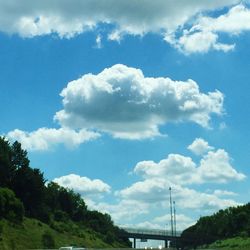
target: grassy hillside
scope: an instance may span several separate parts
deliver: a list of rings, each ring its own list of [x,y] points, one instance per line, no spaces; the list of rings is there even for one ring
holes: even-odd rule
[[[221,240],[217,241],[209,246],[209,249],[229,250],[249,250],[250,248],[250,238],[240,237],[233,237],[235,238],[230,238],[225,240]]]
[[[35,219],[24,218],[23,224],[15,224],[3,219],[0,222],[0,249],[3,250],[25,249],[58,248],[62,246],[72,245],[86,247],[104,248],[111,247],[124,247],[121,243],[117,242],[113,242],[112,245],[108,244],[103,241],[105,240],[104,236],[84,227],[72,222],[64,223],[59,223],[55,224],[51,227]],[[52,229],[54,228],[58,230]]]

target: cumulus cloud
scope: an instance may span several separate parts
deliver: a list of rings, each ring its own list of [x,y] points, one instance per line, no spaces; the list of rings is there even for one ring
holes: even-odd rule
[[[210,1],[212,0],[196,1],[195,0],[189,1],[181,0],[177,2],[162,0],[157,0],[153,2],[149,0],[140,1],[136,0],[122,0],[118,1],[114,0],[83,0],[85,1],[73,0],[69,1],[65,0],[52,0],[36,1],[26,0],[21,3],[17,0],[6,1],[0,0],[0,30],[9,33],[17,33],[25,37],[30,37],[49,34],[56,33],[61,37],[71,37],[97,26],[101,23],[113,24],[117,33],[124,34],[141,35],[150,32],[160,32],[163,30],[173,30],[182,25],[193,16],[198,13],[203,11],[212,10],[240,2],[236,0]]]
[[[6,137],[10,139],[11,141],[15,140],[19,141],[24,149],[29,150],[48,150],[53,146],[57,144],[63,144],[70,148],[77,146],[87,141],[96,139],[100,136],[98,133],[82,129],[78,131],[73,130],[66,128],[61,128],[57,129],[51,128],[41,128],[32,132],[28,132],[16,129],[7,133]]]
[[[231,8],[227,13],[215,18],[207,17],[201,17],[196,25],[192,27],[192,31],[201,30],[208,30],[216,32],[225,32],[237,35],[242,32],[245,31],[249,31],[250,29],[250,10],[243,5],[241,4]]]
[[[199,214],[211,214],[219,209],[223,209],[230,206],[236,206],[240,204],[232,199],[225,199],[226,192],[221,192],[217,190],[216,192],[212,193],[201,192],[191,188],[184,187],[180,185],[172,183],[164,178],[148,178],[142,181],[137,182],[126,188],[115,192],[116,198],[118,199],[115,204],[103,202],[96,202],[92,199],[86,199],[86,203],[90,209],[101,211],[111,214],[112,218],[115,222],[117,224],[127,227],[133,226],[139,227],[143,227],[147,226],[149,228],[165,229],[165,222],[169,221],[170,215],[166,215],[153,218],[147,221],[144,221],[145,216],[151,217],[154,211],[165,213],[166,209],[169,209],[169,205],[167,201],[169,200],[169,186],[172,186],[172,196],[176,203],[177,211],[189,209],[190,210],[198,212]],[[183,230],[195,222],[195,218],[190,218],[185,215],[178,212],[177,215],[177,230]],[[137,221],[135,226],[135,220]]]
[[[214,152],[210,151],[208,154],[204,155],[198,166],[190,157],[186,157],[178,154],[170,154],[167,158],[162,160],[158,163],[151,161],[144,161],[137,163],[134,169],[134,172],[141,175],[145,178],[149,178],[156,177],[156,178],[163,177],[171,181],[176,183],[180,183],[183,185],[206,183],[212,182],[215,183],[225,183],[233,180],[240,181],[246,178],[244,174],[237,172],[233,167],[230,162],[230,158],[227,152],[223,149],[219,149]]]
[[[222,33],[227,34],[231,36],[238,35],[243,32],[250,30],[250,10],[242,4],[238,4],[240,5],[233,6],[228,12],[217,17],[201,16],[196,20],[190,29],[183,30],[182,35],[176,38],[174,34],[165,34],[165,40],[170,43],[181,51],[188,54],[196,52],[202,52],[204,53],[210,50],[219,50],[227,52],[236,48],[234,43],[229,44],[221,42],[219,42],[219,35]]]
[[[157,163],[153,161],[142,161],[136,164],[133,171],[142,179],[123,189],[115,192],[115,195],[122,200],[136,201],[149,206],[150,208],[165,209],[169,204],[165,202],[169,199],[169,187],[172,187],[172,196],[179,208],[186,209],[191,209],[205,213],[211,213],[224,208],[240,204],[228,196],[235,196],[236,194],[230,191],[217,189],[213,191],[205,191],[197,190],[197,185],[214,183],[221,184],[236,181],[242,181],[247,177],[243,174],[238,172],[231,164],[231,160],[227,152],[222,149],[215,149],[202,141],[203,148],[201,158],[199,163],[195,163],[192,158],[177,154],[170,154],[164,159]]]
[[[80,78],[69,83],[61,93],[63,100],[64,109],[56,113],[55,118],[63,127],[95,129],[99,131],[106,132],[117,138],[136,139],[148,138],[160,135],[159,126],[169,122],[174,122],[191,121],[205,127],[209,127],[209,123],[212,114],[222,115],[223,111],[223,94],[217,90],[206,94],[201,92],[197,83],[192,80],[182,81],[175,81],[168,78],[158,77],[160,78],[145,77],[140,69],[133,68],[118,64],[107,68],[97,75],[89,74],[84,75]]]
[[[221,197],[228,196],[236,196],[237,194],[236,193],[231,191],[223,190],[215,189],[213,193],[217,196]]]
[[[194,219],[187,216],[183,214],[178,214],[177,212],[176,217],[176,227],[177,231],[181,231],[189,227],[195,223],[195,221]],[[158,227],[155,227],[159,229],[160,228],[165,229],[165,222],[170,220],[170,214],[167,214],[163,216],[155,217],[153,220],[153,222],[157,223]],[[170,226],[166,229],[169,230],[170,230]]]
[[[152,138],[158,136],[163,136],[160,131],[159,127],[169,122],[194,122],[204,127],[209,127],[212,114],[220,115],[223,114],[223,105],[224,97],[222,93],[217,90],[206,94],[201,92],[197,83],[193,80],[181,81],[174,81],[169,78],[157,77],[159,78],[145,77],[140,69],[132,68],[121,64],[117,64],[109,68],[104,69],[101,73],[94,75],[90,73],[85,75],[78,79],[68,83],[67,87],[62,90],[61,95],[63,98],[63,109],[55,114],[54,118],[59,124],[61,128],[40,128],[35,131],[29,132],[16,129],[7,133],[7,137],[11,140],[16,140],[20,141],[25,149],[30,150],[47,150],[57,144],[63,144],[69,147],[75,147],[87,141],[96,139],[100,136],[102,132],[111,134],[115,138],[130,139],[132,140],[137,139]]]
[[[245,175],[236,171],[231,164],[231,160],[227,152],[222,149],[215,149],[203,140],[204,150],[199,163],[195,163],[192,158],[178,154],[170,154],[164,159],[157,163],[153,161],[144,161],[138,162],[134,168],[134,171],[141,179],[122,189],[116,191],[111,194],[115,197],[113,204],[101,201],[96,202],[94,197],[110,192],[110,186],[99,180],[93,180],[73,174],[55,179],[54,181],[65,187],[71,188],[86,197],[85,201],[90,209],[97,210],[109,213],[117,224],[125,226],[133,225],[135,220],[137,226],[145,226],[152,228],[163,228],[165,225],[160,222],[167,221],[171,216],[165,215],[162,217],[155,217],[150,220],[144,221],[145,216],[152,217],[155,211],[166,211],[169,207],[169,189],[171,186],[172,193],[172,197],[175,202],[177,210],[178,230],[181,230],[193,224],[196,218],[190,218],[180,213],[188,209],[200,214],[210,214],[216,211],[232,206],[240,205],[241,204],[233,199],[237,194],[231,191],[219,189],[207,189],[207,191],[202,191],[201,184],[205,184],[208,188],[210,183],[216,183],[220,185],[227,182],[240,181],[244,179]]]
[[[215,149],[213,147],[209,146],[208,142],[201,138],[196,138],[193,142],[193,143],[188,146],[188,149],[194,153],[198,155],[202,155],[208,151]]]
[[[137,163],[134,169],[134,173],[141,175],[145,178],[159,177],[163,177],[163,176],[169,180],[173,180],[177,183],[187,184],[188,183],[197,183],[201,182],[200,176],[197,173],[197,169],[196,165],[190,157],[186,157],[178,154],[171,154],[167,156],[167,158],[162,160],[158,163],[151,161],[144,161]]]
[[[197,53],[206,53],[211,50],[214,50],[226,52],[233,50],[235,48],[235,44],[227,44],[219,43],[218,40],[219,36],[215,33],[208,30],[204,30],[195,32],[184,30],[183,34],[182,36],[177,38],[173,38],[173,36],[166,35],[165,37],[165,41],[169,42],[169,43],[182,52],[186,54]]]
[[[111,189],[109,185],[105,183],[101,180],[97,179],[92,180],[86,177],[84,177],[74,174],[70,174],[68,175],[59,177],[54,179],[53,182],[57,183],[61,186],[71,189],[80,194],[84,197],[88,197],[86,198],[100,196],[107,193],[110,193]]]
[[[193,209],[201,211],[214,211],[230,206],[236,206],[238,203],[231,199],[222,199],[214,194],[205,193],[197,191],[195,189],[184,187],[169,181],[164,178],[148,178],[148,179],[132,184],[131,186],[117,192],[116,195],[126,200],[136,200],[146,204],[150,204],[151,206],[166,207],[166,202],[169,198],[169,187],[172,186],[172,193],[175,200],[178,204],[178,206],[184,209]],[[195,197],[195,199],[190,199],[190,197]]]
[[[97,29],[99,25],[106,24],[110,25],[111,30],[107,36],[110,40],[120,41],[124,35],[137,35],[142,36],[148,33],[157,33],[164,37],[165,41],[186,54],[195,53],[205,53],[210,50],[214,50],[227,52],[235,49],[235,44],[221,42],[220,34],[237,35],[242,32],[250,30],[250,10],[238,0],[210,1],[212,0],[196,1],[195,0],[189,1],[182,0],[175,2],[168,0],[157,0],[153,2],[149,0],[140,1],[136,0],[122,0],[118,1],[114,0],[86,0],[82,1],[76,0],[69,1],[65,0],[47,0],[36,2],[30,0],[22,1],[22,4],[17,0],[6,1],[0,0],[0,31],[12,34],[16,33],[23,37],[30,37],[45,35],[56,34],[62,38],[71,38],[86,31]],[[225,12],[217,16],[205,16],[205,13],[225,8]],[[100,46],[100,36],[98,36],[96,41],[97,47]]]
[[[243,173],[238,173],[231,165],[230,161],[230,157],[226,151],[222,149],[218,149],[218,150],[214,152],[210,151],[207,155],[206,154],[202,160],[201,159],[200,165],[197,170],[198,174],[200,175],[202,180],[204,180],[208,181],[225,183],[231,180],[238,180],[238,181],[242,180],[246,177]]]
[[[168,190],[171,185],[171,183],[167,180],[162,179],[164,178],[154,178],[150,179],[145,179],[147,180],[137,182],[128,187],[116,192],[116,195],[122,197],[123,199],[136,200],[147,203],[149,203],[153,204],[164,200],[165,201],[168,196]]]
[[[165,40],[184,53],[203,53],[212,49],[226,52],[234,49],[235,45],[223,43],[219,42],[219,33],[224,32],[228,34],[238,34],[243,31],[249,31],[249,9],[242,5],[239,0],[229,0],[217,1],[205,0],[201,1],[189,0],[191,1],[179,0],[178,2],[169,0],[157,0],[153,2],[149,0],[140,1],[136,0],[86,0],[82,1],[76,0],[60,0],[62,1],[54,0],[35,1],[28,0],[22,1],[22,4],[17,0],[6,1],[0,0],[0,31],[12,34],[16,33],[23,37],[31,37],[44,35],[55,34],[62,38],[71,38],[86,31],[95,30],[102,24],[106,24],[110,25],[108,39],[113,40],[120,41],[124,35],[137,35],[142,36],[148,33],[156,33],[165,37]],[[204,16],[205,13],[223,8],[227,9],[228,12],[217,17]],[[99,46],[99,39],[97,39],[97,46]],[[185,28],[191,25],[190,29]]]
[[[92,200],[87,200],[87,204],[90,209],[94,210],[98,210],[112,215],[112,219],[118,224],[120,224],[124,225],[127,221],[132,221],[136,218],[138,218],[138,216],[147,214],[150,212],[149,208],[149,204],[143,203],[139,201],[133,200],[125,200],[125,199],[120,201],[115,204],[113,204],[102,202],[95,202]]]

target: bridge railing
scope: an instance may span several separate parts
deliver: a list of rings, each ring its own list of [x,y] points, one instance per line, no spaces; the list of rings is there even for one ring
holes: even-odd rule
[[[151,229],[145,229],[139,228],[141,229],[137,228],[138,229],[133,228],[123,227],[124,230],[129,233],[140,234],[144,234],[157,235],[168,236],[172,236],[172,235],[171,231],[167,230]],[[177,230],[176,235],[175,234],[173,235],[179,237],[180,236],[182,232]]]

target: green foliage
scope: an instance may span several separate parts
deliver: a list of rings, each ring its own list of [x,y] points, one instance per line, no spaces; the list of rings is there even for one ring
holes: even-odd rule
[[[13,181],[13,189],[17,196],[24,203],[26,214],[27,215],[31,217],[39,217],[40,212],[41,214],[41,210],[43,207],[43,201],[45,189],[44,185],[45,181],[43,177],[43,174],[37,169],[33,169],[29,167],[25,166],[21,167],[16,170],[15,177]]]
[[[230,250],[249,250],[250,248],[250,238],[240,237],[233,237],[235,238],[231,238],[224,240],[219,240],[213,243],[208,247],[212,249]]]
[[[53,236],[49,231],[45,231],[43,235],[42,236],[42,243],[44,248],[55,248],[55,240]]]
[[[79,194],[74,193],[73,191],[60,186],[56,183],[50,182],[47,186],[46,193],[46,197],[45,201],[48,207],[50,207],[52,213],[53,213],[56,220],[66,220],[69,218],[75,221],[84,221],[87,209],[87,207],[84,201]]]
[[[4,138],[0,136],[0,219],[4,218],[10,221],[19,223],[23,221],[24,214],[29,217],[38,219],[43,222],[46,223],[59,232],[64,233],[72,233],[77,236],[86,234],[81,230],[88,228],[92,233],[92,237],[96,240],[99,236],[105,244],[114,245],[118,243],[124,246],[129,246],[129,240],[120,238],[120,233],[119,228],[115,227],[111,218],[108,214],[103,214],[96,211],[88,211],[85,203],[80,194],[76,193],[69,189],[62,187],[55,183],[51,182],[46,184],[43,174],[39,169],[34,169],[29,166],[30,162],[27,155],[27,151],[23,150],[19,142],[15,142],[11,144]],[[47,231],[42,237],[42,242],[45,247],[53,247],[53,238]]]
[[[5,218],[13,222],[17,222],[18,223],[22,222],[24,214],[24,208],[22,202],[18,199],[16,197],[13,191],[7,188],[0,188],[0,218]]]
[[[21,146],[21,144],[19,142],[15,141],[11,146],[11,162],[14,168],[14,169],[18,169],[22,167],[28,167],[30,162],[27,155],[27,151],[22,149]]]
[[[239,236],[250,237],[250,203],[247,204],[242,206],[235,207],[231,207],[224,210],[221,210],[211,216],[202,217],[198,220],[196,224],[183,231],[182,236],[182,241],[184,246],[194,247],[206,244],[209,244],[217,240],[221,240],[233,237]]]
[[[59,210],[58,210],[54,212],[54,220],[57,221],[65,222],[69,221],[69,216],[66,212]]]
[[[104,242],[102,238],[95,232],[89,229],[87,229],[82,225],[78,225],[74,222],[63,223],[59,226],[63,225],[68,228],[67,231],[59,232],[53,229],[48,225],[41,222],[35,219],[28,218],[24,218],[22,225],[16,225],[4,219],[0,222],[3,226],[3,231],[0,237],[0,250],[8,250],[12,249],[11,243],[15,242],[16,249],[45,249],[42,239],[45,232],[51,235],[55,243],[55,247],[52,249],[58,249],[62,246],[72,245],[80,247],[96,248],[105,249],[110,248],[111,244]],[[116,241],[112,243],[112,247],[119,248],[123,248],[127,246]]]
[[[14,170],[14,166],[12,166],[11,161],[12,154],[11,147],[9,143],[5,138],[1,137],[0,138],[0,186],[3,187],[9,187],[11,186],[11,182],[15,168]]]
[[[113,235],[110,231],[108,232],[107,233],[105,237],[105,242],[109,243],[107,244],[112,244],[115,240],[115,238],[114,233]]]

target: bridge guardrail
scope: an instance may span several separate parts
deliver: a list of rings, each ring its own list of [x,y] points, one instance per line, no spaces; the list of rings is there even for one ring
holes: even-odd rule
[[[142,234],[159,235],[166,236],[170,236],[172,235],[170,230],[166,230],[152,229],[141,229],[137,228],[139,229],[124,227],[122,229],[129,233]],[[182,231],[176,231],[176,235],[177,237],[181,235]]]

